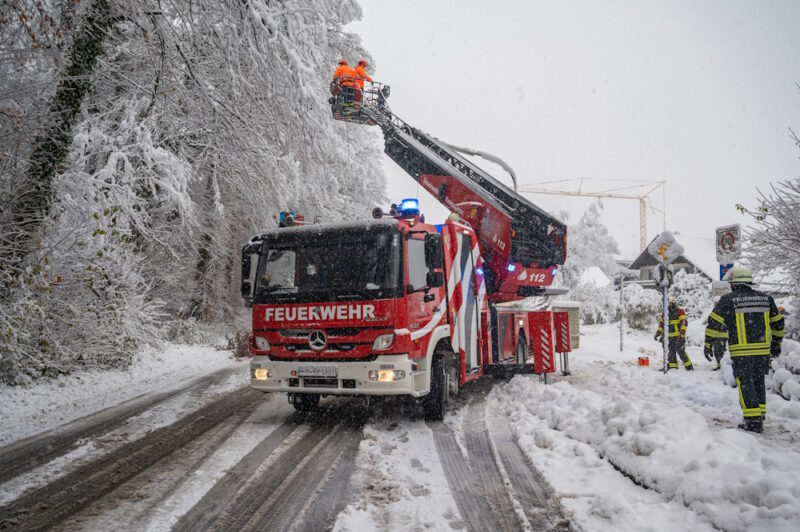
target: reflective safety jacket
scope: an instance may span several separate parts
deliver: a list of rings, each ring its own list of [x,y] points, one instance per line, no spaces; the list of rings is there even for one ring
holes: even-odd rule
[[[731,357],[746,356],[770,355],[772,346],[780,346],[784,333],[784,320],[772,297],[744,284],[735,284],[731,293],[722,296],[709,316],[705,336],[705,345],[710,348],[715,341],[727,340]]]
[[[355,69],[354,72],[356,87],[363,90],[365,80],[371,82],[372,82],[372,78],[368,75],[365,69],[362,65],[358,65]]]
[[[687,325],[687,318],[684,310],[676,306],[668,309],[669,327],[668,338],[685,338]],[[663,334],[663,314],[659,318],[659,323],[656,335],[659,339]]]
[[[354,70],[346,64],[344,65],[339,65],[334,73],[334,81],[338,81],[342,86],[350,87],[354,87],[355,74]]]

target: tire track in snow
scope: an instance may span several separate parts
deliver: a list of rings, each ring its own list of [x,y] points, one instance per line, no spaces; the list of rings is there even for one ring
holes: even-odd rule
[[[41,488],[34,490],[0,509],[0,529],[35,530],[50,528],[102,497],[140,473],[230,418],[234,414],[245,415],[255,409],[261,394],[250,390],[240,389],[225,395],[170,425],[153,431],[143,438],[132,442],[72,472]]]
[[[59,524],[59,529],[66,532],[73,530],[113,530],[122,522],[131,530],[153,529],[150,525],[151,518],[183,483],[196,474],[205,462],[227,444],[231,437],[248,419],[248,412],[243,410],[182,447],[152,467],[144,471]]]
[[[157,405],[187,392],[199,394],[233,374],[238,368],[227,368],[191,381],[183,386],[170,391],[153,395],[143,394],[122,403],[78,419],[60,427],[23,439],[0,450],[0,485],[5,483],[22,474],[68,453],[76,448],[81,440],[110,431],[124,424],[128,419],[139,415]]]
[[[470,403],[468,407],[468,415],[465,425],[465,440],[469,457],[469,464],[474,474],[479,475],[484,494],[497,520],[500,530],[530,530],[530,525],[524,517],[517,515],[514,501],[506,489],[503,476],[491,447],[483,415],[485,400],[478,400]]]
[[[201,501],[177,523],[174,530],[317,530],[331,526],[339,512],[346,506],[349,482],[366,418],[365,412],[352,416],[353,401],[338,400],[309,415],[296,414],[254,449],[205,495]]]
[[[504,417],[487,415],[486,418],[489,429],[490,442],[496,451],[496,459],[500,460],[514,491],[521,500],[523,510],[533,530],[542,530],[565,531],[570,529],[570,521],[564,517],[560,504],[552,489],[539,471],[534,468],[527,460],[514,439],[512,430],[508,422]]]
[[[532,468],[513,439],[510,428],[486,413],[486,390],[477,389],[473,392],[480,395],[466,407],[467,413],[463,428],[467,457],[464,456],[453,431],[443,423],[429,423],[448,483],[468,529],[476,531],[493,530],[569,530],[569,524],[551,490],[540,474]]]
[[[447,480],[464,522],[469,529],[478,531],[499,529],[499,525],[493,515],[492,509],[485,497],[479,491],[469,465],[461,452],[453,432],[442,422],[431,422],[429,425],[433,433],[435,445]]]

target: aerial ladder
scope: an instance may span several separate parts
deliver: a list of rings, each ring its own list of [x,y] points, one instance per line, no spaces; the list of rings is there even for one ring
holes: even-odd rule
[[[451,146],[413,127],[392,113],[386,103],[390,91],[389,86],[374,82],[367,88],[343,87],[334,82],[330,101],[335,119],[347,122],[379,126],[383,132],[386,154],[441,203],[469,224],[477,234],[484,264],[489,302],[496,303],[519,300],[525,297],[544,294],[555,278],[558,268],[566,259],[567,236],[565,224],[535,205],[476,165]]]

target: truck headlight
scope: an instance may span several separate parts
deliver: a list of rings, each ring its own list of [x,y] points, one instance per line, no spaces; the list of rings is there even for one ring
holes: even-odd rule
[[[382,382],[390,382],[398,380],[402,380],[406,376],[406,372],[403,370],[394,370],[389,369],[385,370],[373,370],[369,371],[368,376],[369,380],[373,381]]]
[[[270,349],[270,345],[266,338],[265,338],[261,336],[254,336],[255,344],[256,348],[259,350],[263,351],[267,351]]]
[[[253,372],[253,378],[256,380],[262,380],[260,381],[266,380],[270,377],[270,373],[269,369],[265,368],[255,368]]]
[[[376,337],[373,343],[372,349],[376,351],[380,351],[389,349],[392,345],[394,341],[394,333],[390,333],[388,334],[384,334]]]

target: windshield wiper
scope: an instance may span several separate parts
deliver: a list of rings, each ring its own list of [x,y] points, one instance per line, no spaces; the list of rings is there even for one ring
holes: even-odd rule
[[[369,297],[367,295],[361,292],[356,292],[358,293],[352,293],[336,294],[335,296],[337,300],[353,299],[357,299]]]
[[[273,288],[266,288],[262,289],[263,293],[270,294],[280,294],[282,293],[293,294],[297,292],[293,291],[296,287],[275,287]]]

